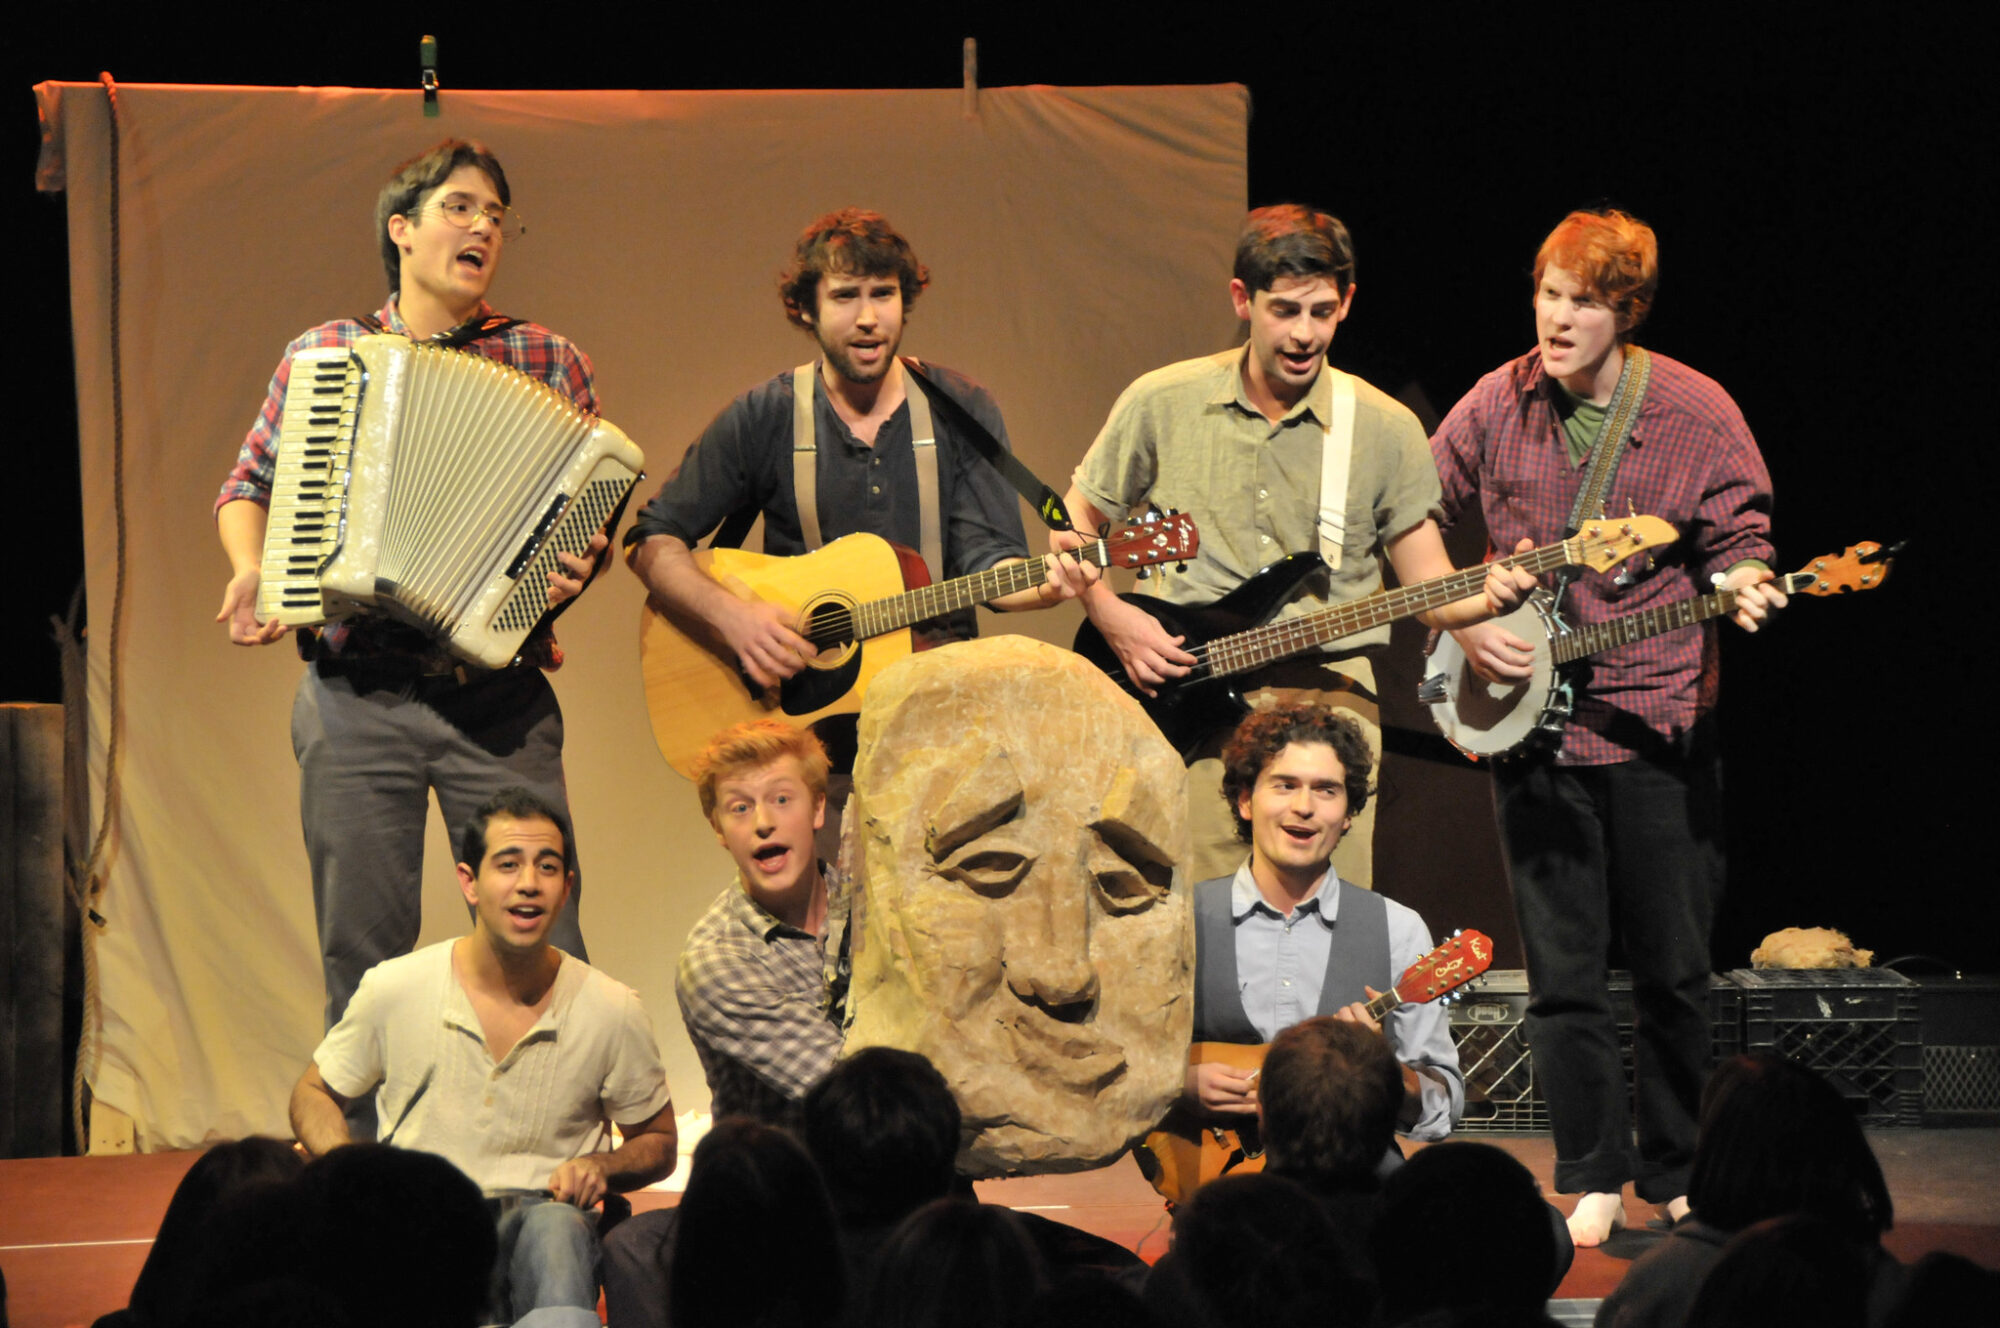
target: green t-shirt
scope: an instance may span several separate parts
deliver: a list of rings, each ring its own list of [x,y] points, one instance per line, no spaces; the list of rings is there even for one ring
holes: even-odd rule
[[[1608,406],[1595,404],[1573,393],[1565,386],[1558,384],[1560,391],[1557,407],[1562,422],[1568,459],[1573,468],[1580,466],[1602,429]]]

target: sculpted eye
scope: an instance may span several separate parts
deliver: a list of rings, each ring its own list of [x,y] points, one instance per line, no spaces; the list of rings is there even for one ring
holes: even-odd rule
[[[1122,834],[1110,827],[1101,827],[1099,832],[1106,837],[1090,853],[1087,865],[1103,906],[1112,915],[1138,912],[1170,894],[1172,881],[1172,867],[1157,856],[1145,842],[1136,836]]]
[[[1127,864],[1120,862],[1117,866],[1092,873],[1106,909],[1114,913],[1127,913],[1142,910],[1168,893],[1164,887],[1157,886],[1138,871]]]
[[[1011,893],[1034,863],[1036,856],[1018,851],[1008,846],[975,841],[941,867],[938,874],[965,885],[980,894],[990,897],[1000,897]]]

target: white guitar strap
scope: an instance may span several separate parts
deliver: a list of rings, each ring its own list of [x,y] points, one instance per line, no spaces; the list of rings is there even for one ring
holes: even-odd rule
[[[1346,510],[1356,410],[1356,393],[1352,376],[1336,369],[1330,364],[1323,364],[1321,373],[1329,375],[1332,401],[1330,416],[1324,427],[1320,499],[1318,525],[1320,553],[1330,569],[1340,569],[1346,528]]]
[[[808,362],[793,370],[794,403],[793,420],[793,481],[802,536],[808,551],[817,550],[824,543],[817,512],[817,446],[814,407],[818,362]],[[927,396],[905,380],[905,396],[910,415],[913,452],[916,465],[920,524],[920,550],[935,585],[942,577],[939,477],[935,430]]]

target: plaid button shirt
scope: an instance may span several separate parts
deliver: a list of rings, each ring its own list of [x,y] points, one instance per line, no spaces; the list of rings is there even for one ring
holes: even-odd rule
[[[214,504],[216,511],[231,501],[248,500],[269,508],[281,425],[293,356],[302,350],[350,346],[372,330],[354,319],[338,319],[312,328],[291,342],[273,375],[266,398],[239,451],[239,455]],[[575,344],[537,324],[523,323],[470,343],[466,349],[520,370],[548,384],[590,414],[599,414],[591,361]],[[351,623],[335,623],[322,631],[323,646],[331,653],[341,653],[351,634]],[[410,336],[392,297],[376,315],[387,332]],[[529,647],[529,660],[546,667],[560,659],[551,639],[544,633],[545,645]],[[482,302],[474,318],[493,317],[492,308]]]
[[[723,891],[692,930],[679,961],[676,983],[677,1001],[711,1091],[713,1116],[746,1115],[777,1125],[795,1124],[801,1099],[835,1064],[843,1043],[840,1010],[829,992],[822,939],[777,920],[750,899],[739,879]]]
[[[1682,536],[1675,545],[1629,561],[1618,574],[1584,571],[1565,596],[1565,616],[1576,625],[1599,622],[1708,593],[1711,576],[1746,560],[1770,561],[1771,484],[1763,458],[1737,405],[1715,381],[1655,351],[1647,392],[1606,505],[1615,514],[1631,508],[1669,521]],[[1539,546],[1562,538],[1588,467],[1569,462],[1554,397],[1560,390],[1543,372],[1539,352],[1532,352],[1486,375],[1451,411],[1432,440],[1448,527],[1476,503],[1483,512],[1493,548],[1510,551],[1523,536]],[[1676,741],[1715,703],[1718,679],[1717,622],[1713,621],[1604,651],[1591,658],[1556,760],[1572,767],[1626,762],[1661,740]]]

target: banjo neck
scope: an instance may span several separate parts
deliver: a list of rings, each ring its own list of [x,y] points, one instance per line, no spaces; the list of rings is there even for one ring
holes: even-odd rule
[[[1692,599],[1680,601],[1608,620],[1569,629],[1556,636],[1550,646],[1552,657],[1557,664],[1566,664],[1620,645],[1629,644],[1734,612],[1737,595],[1734,590],[1723,589]],[[1792,593],[1791,575],[1779,578],[1787,595]]]
[[[1560,666],[1619,645],[1629,644],[1734,612],[1739,594],[1734,589],[1719,589],[1708,594],[1559,632],[1550,643],[1551,658]],[[1813,569],[1776,576],[1774,584],[1788,596],[1807,590],[1821,578]]]

